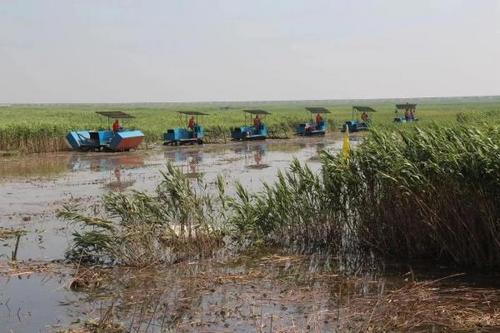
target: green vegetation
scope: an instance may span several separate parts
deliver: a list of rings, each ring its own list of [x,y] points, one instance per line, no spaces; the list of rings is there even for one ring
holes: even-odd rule
[[[200,178],[193,183],[178,169],[169,164],[163,178],[154,195],[138,192],[128,195],[120,193],[110,193],[104,199],[106,214],[104,218],[86,217],[75,212],[75,207],[66,207],[57,213],[59,217],[78,222],[91,229],[74,233],[74,246],[66,253],[69,259],[80,262],[98,262],[104,264],[117,264],[140,267],[163,263],[170,263],[188,258],[209,256],[222,245],[222,233],[215,226],[224,216],[224,211],[220,205],[219,197],[213,197],[207,190],[207,186]],[[224,193],[223,181],[219,179],[219,193]]]
[[[124,263],[129,251],[139,251],[141,260],[150,255],[153,259],[146,263],[158,262],[156,255],[164,252],[164,248],[149,248],[166,237],[168,250],[186,257],[186,253],[197,256],[210,254],[223,243],[227,246],[237,244],[239,248],[260,245],[279,247],[301,253],[325,252],[335,254],[362,250],[375,252],[381,256],[403,261],[415,259],[452,261],[459,266],[500,269],[500,135],[500,127],[468,124],[451,126],[403,127],[396,131],[385,129],[372,131],[359,147],[352,152],[349,159],[326,153],[322,154],[322,172],[318,175],[296,160],[287,172],[281,173],[275,183],[266,185],[262,192],[250,193],[237,183],[234,196],[227,195],[221,178],[213,189],[199,181],[193,184],[178,170],[169,165],[155,196],[142,193],[109,195],[105,201],[108,214],[120,222],[98,220],[78,215],[71,210],[64,211],[60,216],[88,224],[93,229],[77,235],[70,258],[85,258],[91,261],[99,261],[103,256],[112,257],[111,261]],[[190,251],[184,251],[188,243]],[[118,253],[125,247],[128,251]]]
[[[263,108],[273,113],[264,121],[269,125],[271,137],[278,138],[292,135],[295,125],[311,117],[303,108],[307,105],[321,105],[329,108],[333,112],[329,117],[330,127],[338,129],[344,121],[351,118],[351,104],[340,104],[332,102],[306,102],[284,103],[236,103],[228,108],[217,104],[169,105],[162,106],[153,104],[149,105],[71,105],[13,106],[0,108],[0,151],[45,152],[67,149],[63,138],[69,130],[108,128],[107,119],[95,114],[96,111],[122,110],[138,117],[123,124],[127,127],[142,129],[148,143],[160,142],[164,131],[168,128],[186,125],[184,120],[174,111],[183,110],[197,110],[211,114],[201,119],[207,130],[207,142],[223,142],[229,139],[229,128],[244,124],[244,117],[241,110],[245,108]],[[436,122],[441,123],[498,121],[500,117],[500,101],[495,99],[482,102],[473,102],[442,104],[419,104],[417,114],[422,125]],[[352,103],[373,106],[378,112],[373,115],[374,125],[392,125],[394,114],[394,103],[374,103],[357,101]]]
[[[242,220],[256,223],[242,223],[238,234],[244,238],[251,238],[288,248],[292,247],[308,253],[320,251],[334,252],[349,251],[354,247],[373,251],[382,256],[399,260],[422,259],[451,261],[458,265],[485,268],[500,268],[500,143],[500,129],[496,127],[433,127],[426,128],[411,128],[399,131],[373,131],[348,160],[324,152],[322,157],[323,171],[321,176],[316,176],[305,166],[294,163],[290,171],[280,176],[279,181],[262,193],[255,194],[251,200],[246,199],[248,194],[240,195],[242,204],[253,217],[242,216]]]

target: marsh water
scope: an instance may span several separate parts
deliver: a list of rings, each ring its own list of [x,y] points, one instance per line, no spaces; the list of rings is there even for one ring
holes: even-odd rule
[[[65,251],[70,244],[74,226],[56,218],[56,210],[67,204],[77,204],[88,212],[99,211],[100,197],[110,191],[152,191],[161,180],[166,163],[171,162],[191,176],[202,174],[210,181],[221,173],[229,183],[240,182],[250,190],[259,190],[264,182],[272,182],[279,170],[285,170],[295,157],[315,170],[320,170],[319,153],[323,150],[335,153],[342,148],[341,138],[332,136],[282,141],[250,142],[200,146],[162,147],[126,153],[80,153],[72,152],[6,157],[0,158],[0,227],[25,231],[20,237],[16,255],[18,265],[10,263],[16,243],[16,237],[0,240],[0,332],[52,332],[88,321],[110,318],[122,322],[127,332],[284,332],[298,331],[329,332],[336,331],[351,319],[352,313],[346,312],[345,305],[350,303],[351,298],[375,296],[405,283],[405,277],[382,274],[378,264],[363,265],[363,269],[345,267],[345,263],[326,256],[289,256],[285,254],[263,254],[257,257],[242,257],[238,259],[179,263],[169,267],[135,270],[123,268],[92,270],[79,269],[75,280],[75,268],[63,262]],[[343,274],[347,269],[350,273],[349,279]]]
[[[5,157],[0,159],[0,224],[2,228],[12,228],[26,232],[20,237],[16,260],[23,262],[47,263],[64,259],[64,252],[70,244],[73,226],[56,218],[56,210],[67,204],[78,204],[87,211],[98,209],[100,196],[110,191],[152,191],[161,180],[161,172],[169,161],[190,175],[203,173],[208,180],[222,173],[228,182],[240,181],[244,186],[252,190],[258,190],[264,182],[272,182],[278,170],[286,169],[293,158],[306,162],[313,168],[319,168],[319,152],[323,150],[338,151],[342,145],[338,137],[327,137],[302,140],[232,143],[225,145],[216,145],[173,147],[162,147],[125,153],[85,153],[71,152]],[[67,289],[68,281],[57,274],[42,272],[27,272],[14,276],[6,274],[0,278],[0,322],[5,332],[51,331],[54,327],[50,325],[67,324],[76,319],[69,313],[71,306],[82,296]],[[5,274],[16,243],[16,238],[4,239],[0,248],[0,261]]]

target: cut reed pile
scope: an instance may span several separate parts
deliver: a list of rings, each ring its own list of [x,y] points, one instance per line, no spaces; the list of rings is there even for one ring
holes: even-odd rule
[[[401,288],[377,295],[371,295],[353,298],[346,307],[342,309],[341,322],[344,330],[348,331],[369,332],[395,332],[404,331],[409,332],[446,331],[481,331],[481,327],[488,332],[497,331],[500,327],[500,293],[498,289],[463,286],[454,287],[444,286],[437,281],[411,282]]]

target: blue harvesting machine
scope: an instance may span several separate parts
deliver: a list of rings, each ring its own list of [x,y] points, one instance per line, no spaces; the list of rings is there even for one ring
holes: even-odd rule
[[[132,149],[136,149],[142,142],[144,138],[144,134],[139,130],[129,130],[121,128],[115,131],[111,130],[86,130],[69,132],[66,136],[66,140],[73,150],[84,151],[128,151]],[[108,128],[109,126],[109,119],[130,119],[135,117],[120,111],[108,111],[106,112],[95,112],[108,118]]]
[[[371,122],[371,119],[364,120],[359,118],[359,112],[368,116],[369,113],[377,112],[373,108],[365,106],[352,106],[352,119],[344,123],[341,130],[343,133],[347,129],[351,132],[365,131],[368,130]],[[355,114],[358,115],[356,118]]]
[[[207,115],[208,114],[200,112],[194,111],[178,111],[181,116],[181,120],[183,115],[185,116],[185,122],[188,122],[187,118],[190,116],[192,117],[187,128],[183,128],[181,127],[169,129],[164,134],[164,144],[167,145],[194,144],[194,143],[203,144],[203,139],[205,134],[204,129],[198,122],[199,117]]]
[[[236,127],[231,130],[231,136],[233,140],[265,140],[268,136],[268,130],[267,126],[263,123],[261,121],[265,116],[271,114],[264,110],[260,110],[244,110],[245,116],[245,124],[250,124],[252,116],[255,116],[254,121],[254,125],[247,125]],[[247,115],[249,115],[248,119],[247,121]],[[258,117],[261,115],[262,119]]]
[[[297,126],[296,133],[297,135],[306,136],[312,136],[325,135],[328,126],[326,121],[321,118],[321,114],[327,114],[331,112],[327,109],[322,107],[306,107],[306,110],[311,113],[311,118],[310,122],[302,123]],[[312,117],[314,115],[319,116],[320,119],[313,120]]]

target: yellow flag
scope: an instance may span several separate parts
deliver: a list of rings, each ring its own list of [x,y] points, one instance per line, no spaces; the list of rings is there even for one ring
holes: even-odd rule
[[[349,132],[349,128],[346,124],[346,129],[344,134],[343,141],[342,153],[344,158],[347,159],[349,158],[350,154],[350,149]]]

